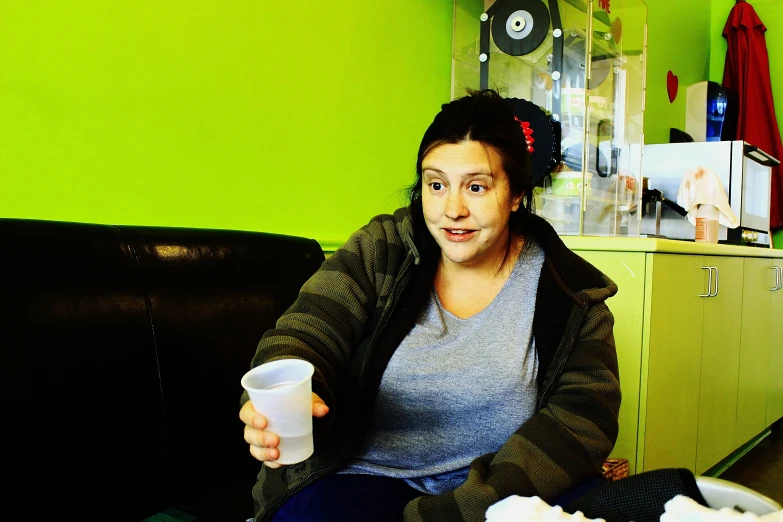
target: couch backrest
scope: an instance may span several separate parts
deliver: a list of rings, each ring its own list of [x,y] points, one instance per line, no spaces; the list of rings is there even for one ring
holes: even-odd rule
[[[114,519],[138,520],[170,505],[180,505],[216,520],[247,519],[252,513],[251,488],[260,465],[249,456],[238,417],[240,378],[247,371],[258,340],[295,299],[300,287],[323,261],[323,252],[314,240],[253,232],[97,225],[0,218],[0,272],[4,280],[0,310],[2,398],[10,460],[9,475],[15,477],[10,506],[0,507],[0,513],[27,508],[28,513],[55,513],[93,518],[101,512]],[[12,499],[31,498],[37,499],[32,505]]]

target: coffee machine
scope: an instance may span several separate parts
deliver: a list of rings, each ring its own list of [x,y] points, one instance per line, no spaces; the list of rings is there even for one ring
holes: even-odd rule
[[[688,87],[686,93],[686,132],[695,142],[732,141],[736,138],[738,115],[738,98],[735,92],[728,89],[716,82],[708,81],[702,81]]]

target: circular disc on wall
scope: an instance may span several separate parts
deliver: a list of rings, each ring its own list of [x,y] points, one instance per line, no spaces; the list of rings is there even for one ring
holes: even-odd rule
[[[584,75],[586,70],[586,45],[585,41],[581,35],[573,36],[565,37],[564,43],[566,48],[564,55],[565,66],[566,76],[578,75]],[[607,54],[603,56],[592,56],[591,73],[588,89],[594,89],[601,85],[613,71],[614,63],[614,57]],[[578,87],[584,87],[584,78],[568,78],[566,84]]]
[[[541,0],[509,0],[493,15],[491,30],[493,39],[498,48],[505,54],[516,56],[521,56],[529,53],[538,48],[547,36],[550,24],[549,11]]]

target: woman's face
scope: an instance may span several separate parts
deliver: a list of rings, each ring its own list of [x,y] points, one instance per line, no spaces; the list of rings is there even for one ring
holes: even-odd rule
[[[457,144],[446,144],[436,147],[422,159],[422,200],[424,217],[428,229],[441,248],[443,263],[452,263],[466,267],[496,266],[503,258],[508,242],[510,213],[519,208],[522,195],[513,195],[499,155],[494,149],[479,142],[466,140]]]

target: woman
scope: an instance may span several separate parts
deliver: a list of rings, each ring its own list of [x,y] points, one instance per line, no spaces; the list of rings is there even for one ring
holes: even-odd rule
[[[267,421],[246,400],[240,412],[252,456],[265,463],[253,492],[259,509],[255,520],[401,520],[470,520],[483,521],[486,508],[509,495],[538,496],[551,502],[568,489],[598,474],[617,437],[620,394],[611,315],[603,301],[618,290],[609,279],[568,249],[547,222],[532,214],[530,159],[524,134],[506,101],[492,91],[479,91],[444,105],[421,140],[410,206],[377,217],[351,237],[303,287],[297,301],[259,343],[253,366],[280,358],[305,358],[315,366],[313,403],[315,454],[303,463],[281,467],[276,463],[278,436],[264,430]]]

